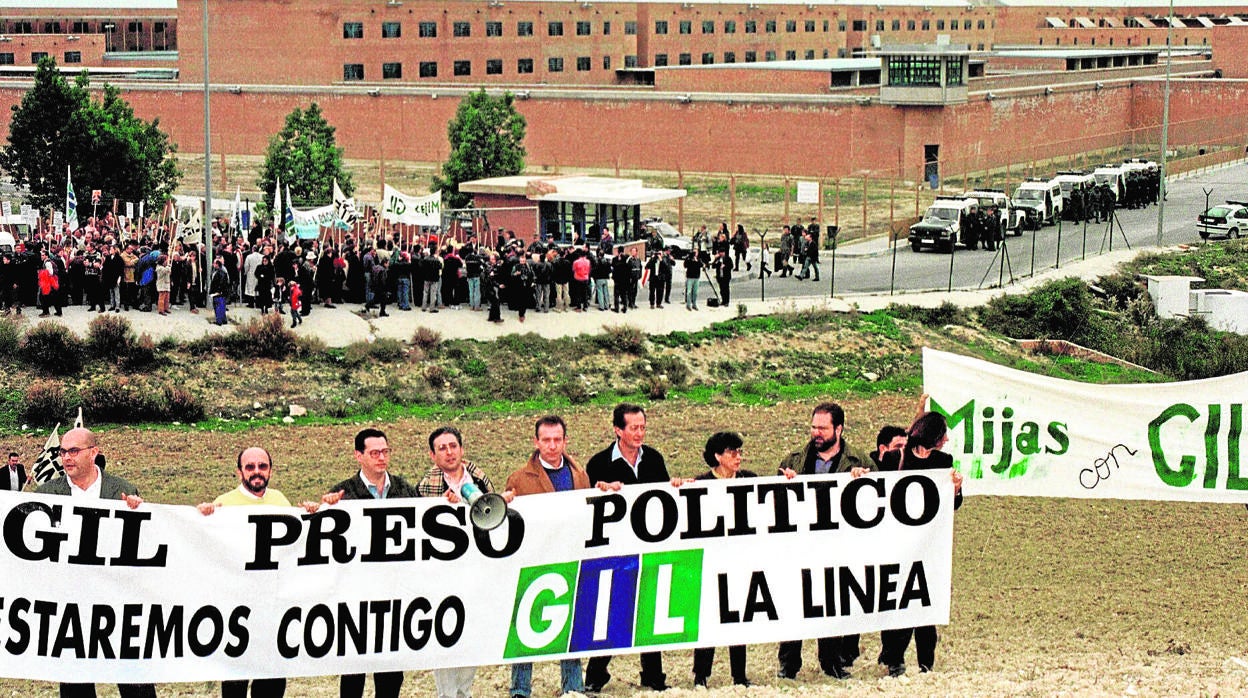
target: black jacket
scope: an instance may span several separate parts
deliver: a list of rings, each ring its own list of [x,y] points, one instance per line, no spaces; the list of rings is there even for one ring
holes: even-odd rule
[[[337,484],[331,488],[329,492],[343,491],[343,499],[373,499],[373,497],[360,477],[358,470],[353,476],[344,481]],[[420,497],[419,492],[415,487],[402,478],[390,472],[390,489],[385,499]]]
[[[655,483],[667,482],[670,480],[663,455],[653,448],[643,446],[636,476],[627,462],[622,459],[611,460],[612,452],[616,444],[613,442],[604,449],[593,456],[586,464],[586,470],[592,485],[602,482],[620,482],[624,484]]]

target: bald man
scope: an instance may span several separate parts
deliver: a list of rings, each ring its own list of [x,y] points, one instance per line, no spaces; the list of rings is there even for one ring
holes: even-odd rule
[[[240,483],[238,487],[218,497],[211,503],[206,502],[198,505],[199,511],[206,516],[213,514],[221,506],[259,505],[290,506],[289,500],[279,491],[268,486],[274,471],[270,454],[265,449],[258,447],[249,447],[240,452],[237,458],[237,473]],[[222,682],[221,691],[222,698],[247,698],[249,682],[252,698],[283,698],[287,683],[285,678],[267,678],[251,680],[231,680]]]
[[[99,452],[95,435],[86,428],[74,428],[61,437],[60,456],[65,475],[42,485],[36,491],[41,494],[66,495],[77,498],[90,498],[123,501],[133,510],[144,502],[135,487],[123,479],[112,474],[103,472],[96,464],[96,457]],[[121,698],[155,698],[156,694],[153,684],[119,684],[118,688]],[[62,684],[58,687],[61,698],[94,698],[96,694],[94,684]]]

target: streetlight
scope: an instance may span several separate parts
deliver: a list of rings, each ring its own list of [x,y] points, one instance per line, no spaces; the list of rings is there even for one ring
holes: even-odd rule
[[[209,287],[207,281],[212,268],[212,258],[213,254],[211,234],[212,208],[211,171],[210,105],[208,9],[208,0],[202,0],[203,79],[204,143],[204,169],[205,207],[201,231],[201,244],[205,245],[206,257],[206,266],[201,276],[205,283],[205,294]]]

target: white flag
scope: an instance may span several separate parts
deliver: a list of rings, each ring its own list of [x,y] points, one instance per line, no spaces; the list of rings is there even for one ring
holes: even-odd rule
[[[284,217],[284,210],[282,207],[282,195],[281,191],[280,176],[275,179],[275,187],[274,202],[272,211],[273,221],[273,230],[276,232],[282,228]]]
[[[350,229],[354,227],[359,218],[355,205],[355,199],[346,197],[344,193],[340,188],[335,177],[333,184],[333,201],[336,215],[343,228]]]
[[[59,421],[50,434],[41,453],[36,459],[32,468],[32,479],[40,485],[63,475],[63,468],[61,464],[59,450],[60,446],[59,433]]]
[[[66,195],[65,218],[69,226],[69,231],[76,231],[79,227],[77,212],[76,196],[72,184],[72,174],[70,166],[67,166],[67,180]]]
[[[441,192],[435,192],[424,197],[408,196],[387,184],[383,188],[382,215],[387,222],[427,226],[441,226]]]

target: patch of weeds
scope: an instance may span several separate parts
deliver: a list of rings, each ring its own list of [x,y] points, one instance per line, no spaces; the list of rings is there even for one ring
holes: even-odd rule
[[[52,375],[69,376],[78,374],[82,368],[85,345],[76,335],[57,324],[48,322],[42,322],[26,333],[21,342],[19,351],[22,358],[26,363],[45,373]]]
[[[637,328],[629,326],[614,326],[605,328],[605,334],[594,336],[594,342],[602,349],[615,354],[627,354],[638,356],[645,354],[646,334]]]
[[[884,311],[895,318],[916,322],[927,327],[939,328],[949,325],[968,325],[970,318],[967,311],[947,301],[934,308],[923,307],[914,305],[908,305],[890,304]]]
[[[22,398],[20,410],[21,418],[32,426],[49,427],[58,422],[65,423],[73,418],[72,412],[74,405],[64,386],[58,381],[36,379],[28,385]]]

